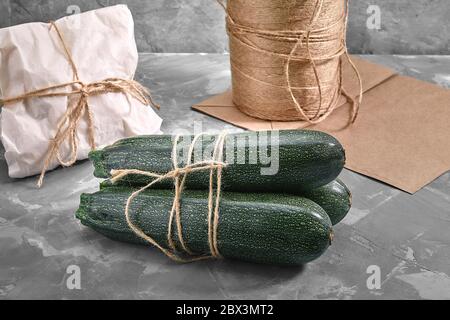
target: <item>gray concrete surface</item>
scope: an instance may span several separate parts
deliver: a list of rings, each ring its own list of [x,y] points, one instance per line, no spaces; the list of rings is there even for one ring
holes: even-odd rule
[[[88,10],[120,3],[128,4],[135,17],[136,25],[136,36],[139,50],[143,52],[199,52],[222,53],[227,50],[227,38],[225,33],[223,12],[214,0],[113,0],[43,0],[39,1],[19,0],[0,0],[0,28],[25,22],[54,20],[69,13]],[[450,54],[450,4],[448,0],[350,0],[351,6],[348,39],[350,50],[355,53],[378,54]],[[381,25],[379,29],[372,29],[367,26],[374,22],[372,18],[376,12],[371,10],[374,5],[379,7]]]
[[[71,168],[57,170],[48,174],[45,186],[40,191],[35,188],[36,178],[14,180],[8,179],[5,161],[0,159],[0,299],[105,299],[177,299],[219,299],[439,299],[450,299],[450,178],[450,174],[444,175],[413,196],[349,171],[344,171],[341,177],[354,193],[354,205],[349,215],[335,230],[336,238],[331,248],[319,259],[301,268],[286,268],[257,265],[233,261],[211,261],[182,265],[172,262],[155,249],[114,242],[82,226],[74,217],[81,192],[95,192],[99,182],[92,175],[93,168],[89,162],[82,162]],[[166,55],[142,54],[137,78],[153,90],[155,97],[164,106],[160,113],[165,120],[163,127],[164,133],[172,133],[181,128],[193,131],[193,123],[202,124],[204,130],[219,130],[233,127],[190,110],[191,105],[228,88],[230,80],[228,55]],[[450,87],[450,57],[422,56],[368,56],[367,58],[394,68],[400,72]],[[381,270],[381,290],[370,290],[367,286],[367,269],[375,264]],[[74,265],[81,269],[81,290],[69,290],[67,268]]]

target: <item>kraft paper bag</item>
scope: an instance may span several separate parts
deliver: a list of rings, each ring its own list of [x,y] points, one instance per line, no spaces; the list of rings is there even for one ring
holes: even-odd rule
[[[133,79],[138,64],[138,55],[134,35],[134,23],[130,10],[124,5],[118,5],[71,16],[58,20],[56,24],[63,34],[69,51],[72,56],[81,80],[86,84],[110,78]],[[45,23],[31,23],[0,29],[0,84],[3,99],[17,96],[35,90],[73,81],[73,72],[59,40],[54,30],[50,30],[50,25]],[[5,149],[5,156],[9,169],[9,175],[13,178],[22,178],[40,173],[49,145],[49,140],[54,138],[58,123],[68,106],[68,97],[31,98],[17,103],[5,105],[1,109],[1,139]],[[89,97],[88,101],[93,115],[96,143],[98,147],[112,143],[119,139],[131,136],[145,134],[159,134],[162,121],[150,106],[144,105],[137,100],[118,92]],[[81,119],[77,132],[79,143],[77,160],[86,159],[90,150],[86,121]],[[64,143],[61,148],[62,159],[69,155],[69,143]],[[48,169],[55,169],[58,165],[58,161],[53,161]]]
[[[284,122],[266,121],[252,118],[240,112],[232,103],[232,91],[211,98],[193,107],[196,110],[249,130],[260,130],[307,129],[324,131],[336,137],[345,146],[347,157],[346,168],[383,182],[410,193],[416,192],[450,169],[450,90],[412,78],[400,76],[393,71],[381,66],[353,57],[362,76],[364,87],[364,99],[360,109],[360,115],[355,124],[348,126],[351,107],[343,97],[341,105],[328,119],[320,124],[312,126],[305,122]],[[344,76],[344,84],[353,98],[358,96],[357,84],[347,65]]]

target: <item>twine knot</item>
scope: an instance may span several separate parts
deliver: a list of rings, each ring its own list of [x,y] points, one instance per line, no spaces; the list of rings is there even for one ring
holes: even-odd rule
[[[172,176],[175,177],[179,177],[183,171],[180,169],[176,169],[172,171]]]
[[[82,83],[81,85],[80,92],[81,96],[85,97],[86,98],[90,96],[88,95],[90,95],[88,86]]]

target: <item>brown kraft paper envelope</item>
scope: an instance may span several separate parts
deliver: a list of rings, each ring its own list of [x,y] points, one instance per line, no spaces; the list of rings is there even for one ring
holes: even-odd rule
[[[231,90],[193,106],[193,109],[230,123],[242,128],[252,130],[268,130],[299,129],[304,128],[323,131],[335,136],[343,145],[347,154],[346,168],[381,181],[410,193],[414,193],[450,169],[450,90],[412,78],[400,76],[390,69],[353,57],[363,79],[364,99],[357,122],[351,126],[347,125],[351,111],[351,105],[343,97],[341,106],[323,123],[312,126],[300,121],[288,122],[268,121],[252,118],[239,111],[233,104]],[[357,81],[347,65],[344,70],[344,85],[352,97],[357,97],[359,91]]]

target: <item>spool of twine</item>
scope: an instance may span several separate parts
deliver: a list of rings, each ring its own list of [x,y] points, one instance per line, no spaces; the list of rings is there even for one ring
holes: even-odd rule
[[[348,56],[346,45],[346,29],[348,13],[348,0],[231,0],[225,5],[223,1],[219,1],[227,13],[227,28],[230,39],[230,53],[232,73],[233,103],[243,112],[253,117],[269,120],[284,121],[293,121],[300,120],[317,123],[322,121],[331,114],[338,104],[342,94],[348,98],[342,83],[342,60],[346,56],[354,68],[361,83],[359,74]],[[354,103],[353,121],[356,117],[358,106]]]

